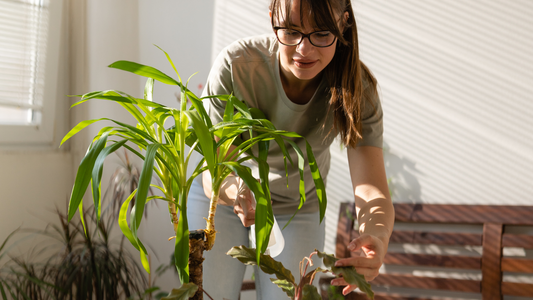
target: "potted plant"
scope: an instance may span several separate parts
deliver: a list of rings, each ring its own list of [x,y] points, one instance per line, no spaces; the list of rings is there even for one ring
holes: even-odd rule
[[[94,138],[79,166],[69,203],[68,220],[83,206],[82,198],[90,183],[92,191],[96,217],[99,221],[101,210],[100,191],[103,163],[108,155],[121,148],[126,148],[144,161],[137,189],[122,203],[118,222],[123,233],[139,252],[144,268],[149,271],[147,252],[137,233],[142,220],[145,206],[149,201],[156,200],[167,202],[175,236],[175,264],[185,291],[183,295],[194,293],[197,286],[184,284],[189,283],[189,231],[187,219],[187,195],[194,178],[207,170],[212,178],[213,191],[206,229],[206,250],[210,249],[215,241],[214,221],[220,185],[223,179],[233,172],[240,176],[256,197],[256,240],[258,251],[256,255],[257,263],[266,249],[273,223],[273,217],[268,184],[268,165],[266,161],[269,143],[273,141],[278,144],[292,165],[285,142],[298,153],[298,166],[300,170],[300,184],[301,202],[305,201],[303,170],[305,162],[303,153],[291,139],[302,137],[295,133],[276,129],[259,110],[247,107],[244,103],[232,95],[219,95],[200,98],[190,91],[182,80],[168,54],[163,51],[178,76],[177,80],[152,67],[128,61],[117,61],[109,67],[131,72],[147,78],[143,98],[137,98],[122,92],[112,90],[87,93],[73,107],[93,99],[100,99],[113,101],[125,108],[138,122],[136,126],[105,118],[82,121],[65,136],[61,144],[86,127],[96,122],[106,120],[115,125],[102,128]],[[151,100],[155,81],[180,87],[180,109],[163,106]],[[307,159],[314,178],[320,205],[320,222],[324,217],[326,206],[325,188],[309,143],[306,147]],[[201,100],[216,97],[227,102],[223,122],[213,125]],[[186,172],[193,151],[200,153],[203,159],[194,167],[192,175],[188,177]],[[259,164],[260,181],[253,177],[249,168],[244,166],[244,162],[251,159]],[[147,196],[150,187],[158,189],[162,195]],[[161,181],[159,185],[151,183],[153,174]],[[239,136],[245,132],[249,133],[250,139],[242,140]],[[137,199],[129,212],[129,204],[134,195]],[[251,148],[256,145],[258,150],[255,154]],[[192,106],[187,106],[189,100]]]
[[[371,299],[374,299],[374,294],[370,285],[365,279],[363,275],[357,273],[354,267],[335,267],[335,263],[338,259],[331,255],[316,250],[300,262],[300,280],[298,283],[294,276],[289,270],[284,267],[282,263],[275,260],[269,255],[261,254],[261,260],[258,262],[255,258],[257,254],[256,249],[248,248],[245,246],[238,246],[229,250],[227,254],[247,265],[256,265],[265,273],[275,275],[276,279],[271,279],[271,281],[284,291],[291,300],[317,300],[322,299],[317,289],[313,284],[314,279],[317,273],[331,273],[337,276],[342,275],[345,280],[350,284],[354,284]],[[325,268],[318,267],[308,272],[308,267],[313,266],[313,262],[312,258],[315,254],[321,259]]]

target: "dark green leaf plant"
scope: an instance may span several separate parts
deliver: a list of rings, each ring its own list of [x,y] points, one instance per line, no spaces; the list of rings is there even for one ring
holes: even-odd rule
[[[276,279],[272,278],[271,281],[283,290],[290,299],[299,300],[317,300],[322,298],[316,288],[312,283],[317,273],[332,273],[337,276],[341,276],[350,284],[354,284],[371,299],[374,299],[374,294],[369,283],[365,280],[364,276],[357,273],[354,267],[335,267],[335,263],[338,259],[331,255],[316,250],[300,262],[300,282],[297,283],[292,273],[279,262],[268,255],[261,254],[261,260],[258,264],[256,258],[256,249],[241,246],[237,247],[233,247],[227,254],[247,265],[258,265],[264,273],[276,275]],[[308,272],[307,271],[308,267],[313,265],[312,256],[316,255],[321,259],[326,269],[318,267]]]

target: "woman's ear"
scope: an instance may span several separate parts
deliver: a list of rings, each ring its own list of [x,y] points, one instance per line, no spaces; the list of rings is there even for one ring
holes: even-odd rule
[[[345,13],[344,11],[343,20],[342,26],[343,28],[343,33],[345,32],[348,26],[346,25],[350,24],[348,22],[349,17],[349,13],[346,11]]]

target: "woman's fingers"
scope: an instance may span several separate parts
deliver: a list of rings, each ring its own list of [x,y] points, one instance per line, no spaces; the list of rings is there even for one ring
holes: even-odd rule
[[[252,205],[252,195],[249,189],[245,189],[242,194],[239,194],[235,202],[234,207],[234,213],[238,215],[242,223],[246,228],[254,224],[255,224],[255,210]]]
[[[358,251],[360,256],[351,257],[337,260],[335,264],[336,267],[347,267],[351,266],[355,268],[356,272],[364,276],[367,281],[370,281],[376,278],[379,274],[379,269],[383,263],[383,259],[385,255],[385,248],[382,241],[376,237],[369,235],[363,235],[358,238],[351,241],[347,248],[356,254]],[[343,290],[343,296],[351,292],[357,288],[357,286],[348,284],[342,277],[332,280],[331,284],[338,286],[346,286]]]

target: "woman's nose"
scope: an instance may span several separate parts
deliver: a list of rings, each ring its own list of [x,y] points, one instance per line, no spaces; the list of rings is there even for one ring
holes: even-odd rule
[[[297,45],[296,51],[302,55],[305,56],[312,52],[314,47],[311,43],[309,39],[309,37],[304,37],[300,44]]]

